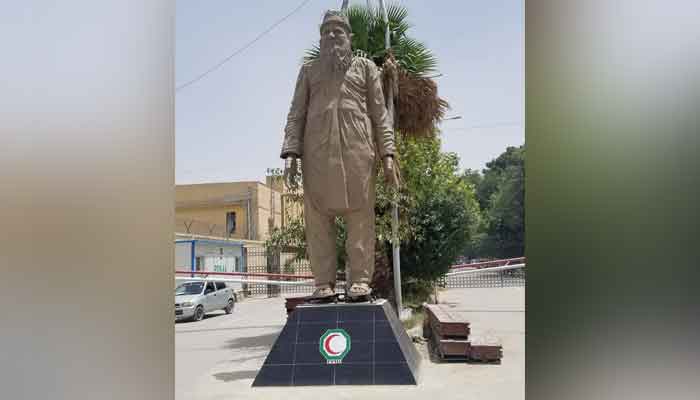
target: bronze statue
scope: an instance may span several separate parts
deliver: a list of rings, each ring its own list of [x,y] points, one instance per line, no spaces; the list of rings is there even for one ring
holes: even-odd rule
[[[297,158],[302,160],[304,199],[304,214],[309,257],[316,286],[313,296],[320,298],[333,296],[335,292],[336,268],[336,236],[334,218],[339,215],[344,218],[347,228],[347,241],[346,246],[348,279],[346,293],[350,298],[367,297],[370,292],[369,284],[374,270],[375,224],[375,163],[378,157],[382,159],[385,178],[390,185],[398,185],[393,159],[395,151],[394,138],[384,100],[380,71],[370,59],[353,56],[351,48],[351,27],[347,18],[341,12],[327,11],[320,28],[320,58],[304,64],[300,70],[286,126],[281,158],[290,160],[290,168],[286,171],[287,179],[294,179],[298,173]]]

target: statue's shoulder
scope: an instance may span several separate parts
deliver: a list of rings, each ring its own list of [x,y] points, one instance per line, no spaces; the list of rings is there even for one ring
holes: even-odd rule
[[[370,59],[365,57],[361,57],[355,56],[353,59],[353,65],[357,68],[361,70],[365,73],[371,72],[372,73],[377,73],[379,70],[375,63]]]

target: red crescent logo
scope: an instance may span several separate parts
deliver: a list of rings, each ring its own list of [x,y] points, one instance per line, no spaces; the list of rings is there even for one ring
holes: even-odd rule
[[[333,356],[334,355],[340,354],[340,352],[333,352],[330,348],[329,346],[332,339],[337,336],[341,335],[337,333],[334,333],[330,335],[324,340],[324,348],[328,354]]]

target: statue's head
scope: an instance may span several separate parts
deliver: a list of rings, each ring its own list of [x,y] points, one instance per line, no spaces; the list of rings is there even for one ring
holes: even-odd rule
[[[330,70],[338,72],[344,72],[349,67],[352,57],[351,43],[352,33],[350,24],[348,18],[340,12],[336,11],[327,11],[320,27],[320,50],[321,62]]]

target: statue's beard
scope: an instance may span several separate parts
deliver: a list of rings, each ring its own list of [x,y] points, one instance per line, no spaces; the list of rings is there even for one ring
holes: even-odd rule
[[[328,40],[322,40],[321,43],[320,59],[322,70],[326,73],[333,75],[340,73],[345,73],[348,69],[352,60],[352,51],[349,42],[345,45],[336,47],[332,41]]]

